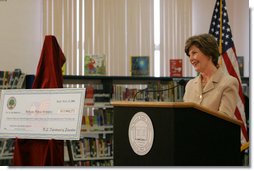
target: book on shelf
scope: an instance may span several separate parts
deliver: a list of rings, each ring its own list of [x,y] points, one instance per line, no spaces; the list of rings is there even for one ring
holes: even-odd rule
[[[89,55],[85,55],[85,62],[84,71],[85,75],[106,75],[106,55],[104,54],[93,54]]]
[[[4,78],[4,71],[0,71],[0,86],[2,86],[4,81],[3,82]]]
[[[66,63],[64,63],[61,69],[62,69],[62,75],[66,75]]]
[[[18,83],[20,86],[21,85],[22,88],[24,82],[24,78],[23,77],[21,81],[20,78],[22,74],[21,69],[15,69],[13,73],[13,81],[11,85],[11,88],[17,88]],[[23,75],[22,78],[24,75],[23,73]],[[18,82],[23,82],[21,83]]]
[[[1,141],[0,145],[1,143],[0,159],[3,158],[8,157],[12,157],[14,149],[14,142],[16,142],[12,139],[1,139],[0,141]]]
[[[99,136],[98,138],[94,138],[86,137],[82,138],[79,140],[73,140],[71,141],[72,149],[73,156],[75,160],[97,160],[112,159],[113,153],[112,135],[108,135],[105,137]]]
[[[249,97],[249,87],[247,83],[242,83],[242,86],[243,94]]]
[[[182,77],[182,72],[183,68],[182,63],[182,59],[171,59],[169,60],[170,70],[170,76],[173,77]]]
[[[84,101],[85,105],[93,105],[94,103],[94,87],[91,85],[87,85],[86,88],[85,99],[85,103]]]
[[[70,161],[68,149],[66,142],[65,140],[64,142],[64,161]]]
[[[10,89],[23,88],[24,86],[25,76],[26,75],[21,72],[21,69],[16,69],[13,71],[0,71],[0,88],[3,89]]]
[[[170,80],[172,81],[162,82],[151,82],[146,85],[142,84],[138,85],[122,85],[114,84],[113,87],[112,101],[123,101],[121,100],[128,101],[134,101],[132,100],[139,101],[159,101],[178,102],[183,101],[182,96],[183,98],[184,90],[184,86],[179,86],[177,81],[176,81]]]
[[[25,74],[21,74],[20,76],[17,84],[16,87],[17,88],[19,89],[24,87],[25,77],[26,77]]]
[[[149,76],[149,56],[131,56],[131,65],[130,63],[131,69],[131,76]]]
[[[111,108],[102,108],[92,107],[90,108],[86,108],[84,111],[83,123],[83,127],[82,131],[106,131],[110,130],[110,127],[105,127],[108,126],[113,126],[113,109]]]

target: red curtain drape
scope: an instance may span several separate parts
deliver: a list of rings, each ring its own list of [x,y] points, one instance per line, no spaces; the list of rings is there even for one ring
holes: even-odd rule
[[[16,166],[60,166],[64,165],[64,144],[63,140],[48,140],[26,139],[22,139],[16,138],[15,145],[13,163]],[[63,86],[62,67],[66,60],[66,59],[59,45],[55,36],[49,35],[44,37],[45,38],[41,54],[32,88],[36,89],[43,88],[62,88]]]

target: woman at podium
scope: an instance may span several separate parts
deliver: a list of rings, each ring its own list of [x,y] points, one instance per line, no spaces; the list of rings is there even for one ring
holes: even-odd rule
[[[234,117],[234,113],[236,108],[238,87],[238,83],[237,79],[225,72],[224,72],[222,67],[218,64],[219,50],[217,43],[215,39],[212,35],[208,34],[203,34],[197,35],[188,38],[185,44],[185,52],[189,58],[190,62],[196,71],[199,73],[198,76],[188,82],[186,86],[184,97],[184,102],[193,102],[206,107],[213,110],[221,112],[231,117]]]

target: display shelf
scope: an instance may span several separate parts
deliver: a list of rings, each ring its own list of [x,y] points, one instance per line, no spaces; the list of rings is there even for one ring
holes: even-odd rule
[[[89,105],[85,105],[84,107],[80,139],[78,140],[70,140],[71,152],[71,156],[73,160],[72,165],[98,165],[102,166],[107,165],[113,165],[113,108],[110,106],[103,106]],[[69,157],[65,157],[66,166],[70,163]],[[68,154],[64,156],[69,156]]]

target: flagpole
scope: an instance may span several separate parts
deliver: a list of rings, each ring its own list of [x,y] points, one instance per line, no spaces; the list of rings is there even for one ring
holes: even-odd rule
[[[237,78],[239,83],[239,87],[237,99],[238,100],[235,112],[234,114],[236,119],[237,119],[243,122],[242,126],[241,127],[241,150],[244,150],[250,146],[245,142],[249,141],[248,135],[247,128],[246,118],[244,108],[244,101],[242,89],[241,84],[241,80],[238,67],[237,58],[234,45],[232,38],[232,34],[230,30],[230,26],[228,22],[228,15],[227,13],[225,0],[216,0],[212,19],[209,31],[210,34],[214,35],[214,36],[218,42],[218,48],[220,55],[218,63],[223,69],[231,75]],[[228,41],[231,42],[227,45],[229,46],[224,45],[223,39],[225,35],[223,35],[223,27],[225,27],[225,29],[229,29],[228,35],[229,33]],[[227,21],[224,24],[223,20]]]
[[[222,18],[222,0],[220,0],[220,30],[219,45],[219,50],[220,56],[219,63],[221,67],[222,64],[222,21],[223,23]]]

